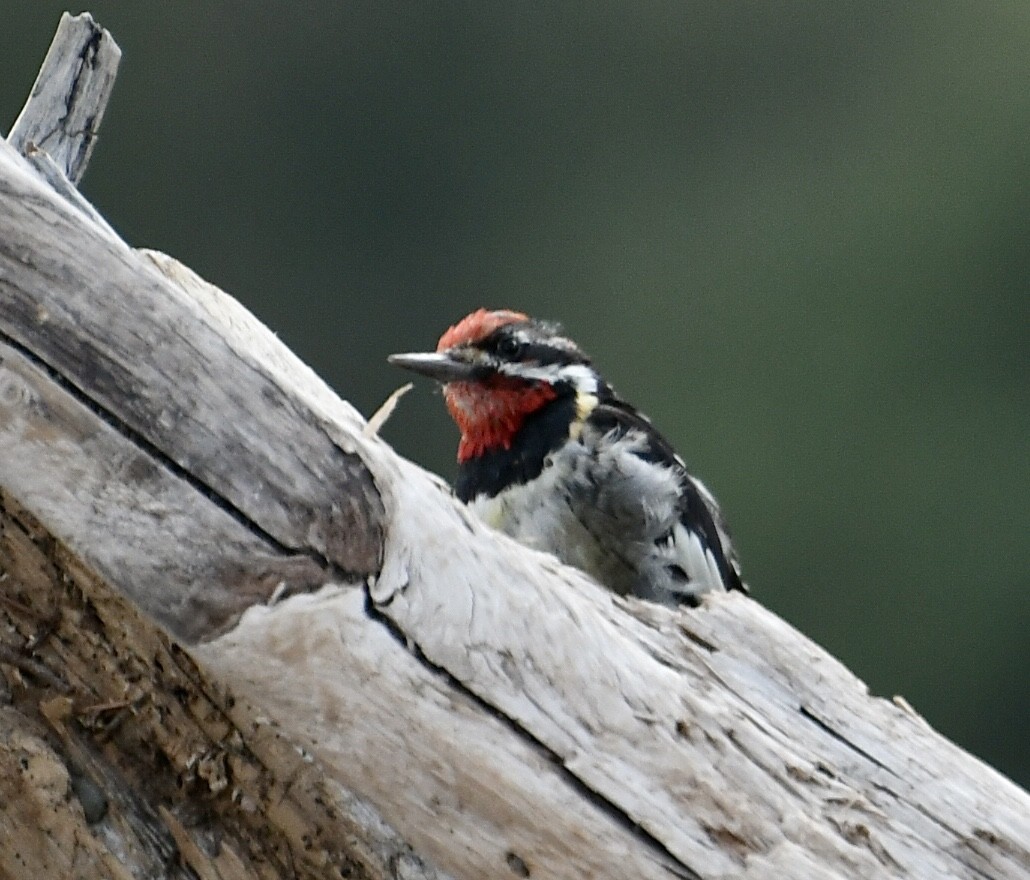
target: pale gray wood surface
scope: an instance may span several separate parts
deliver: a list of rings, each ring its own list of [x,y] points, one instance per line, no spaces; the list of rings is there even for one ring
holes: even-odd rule
[[[272,740],[304,757],[352,824],[390,844],[364,857],[361,876],[545,877],[834,878],[1030,878],[1030,796],[935,732],[905,704],[872,697],[848,670],[761,605],[741,595],[713,596],[697,610],[672,610],[615,597],[553,559],[525,550],[475,522],[440,482],[395,455],[350,408],[237,303],[167,256],[134,250],[47,184],[11,146],[0,143],[0,490],[38,522],[41,536],[5,548],[0,584],[1,663],[15,706],[31,709],[24,687],[74,694],[59,713],[53,695],[36,702],[99,749],[76,689],[110,701],[134,680],[119,667],[127,655],[153,687],[155,705],[204,704],[204,731],[186,754],[160,725],[160,711],[121,722],[161,741],[174,775],[202,771],[223,823],[254,811],[291,847],[340,818],[317,812],[328,796],[313,794],[285,820],[267,791],[287,782],[273,771],[267,787],[223,754],[265,755],[265,767],[292,774]],[[194,823],[154,772],[155,825],[191,864],[204,865],[204,820]],[[175,651],[134,609],[144,611],[190,648],[199,669],[168,678]],[[46,744],[30,737],[1,758],[14,773]],[[223,876],[264,876],[244,849],[234,849]],[[36,638],[47,609],[32,610],[46,582],[59,638]],[[118,663],[89,660],[91,613],[100,616],[97,643]],[[345,845],[327,841],[324,856],[341,877]],[[130,738],[104,745],[111,762]],[[298,876],[317,870],[300,858]]]
[[[88,163],[114,84],[121,53],[111,34],[97,24],[87,12],[74,17],[65,11],[60,20],[57,32],[43,63],[29,99],[8,135],[8,143],[24,155],[32,146],[45,152],[64,176],[74,184],[80,180]]]
[[[289,561],[287,569],[303,573],[298,584],[286,577],[286,591],[308,588],[316,568],[322,578],[366,575],[376,569],[381,552],[380,503],[366,472],[355,457],[336,444],[310,411],[298,410],[273,374],[278,364],[255,345],[244,357],[238,353],[254,330],[226,304],[207,302],[201,293],[191,297],[160,273],[151,255],[137,253],[60,200],[6,145],[0,153],[2,214],[0,221],[0,296],[0,341],[57,381],[55,386],[96,417],[126,450],[122,455],[148,460],[152,481],[172,492],[202,494],[269,552]],[[173,596],[159,583],[149,579],[140,583],[140,605],[180,635],[202,634],[242,611],[242,603],[222,605],[197,582],[192,597]],[[134,536],[122,533],[122,541],[93,552],[111,555],[103,570],[116,568],[121,554],[138,549],[156,565],[165,565],[155,547],[143,550]],[[44,481],[45,473],[28,467],[17,469],[11,479]],[[126,465],[107,449],[96,459],[117,469]],[[78,488],[83,508],[97,507],[96,496]],[[192,579],[194,562],[186,560],[180,578]],[[250,582],[241,556],[238,579]],[[30,252],[34,261],[29,271],[21,260]],[[205,523],[195,522],[195,534],[204,535]],[[113,486],[107,474],[99,474],[98,482]],[[177,553],[171,540],[164,553]],[[207,621],[202,614],[224,616]]]
[[[835,659],[754,601],[738,594],[712,595],[701,609],[676,611],[607,595],[546,558],[495,541],[484,544],[463,537],[482,530],[445,499],[435,505],[404,461],[383,463],[397,475],[387,480],[374,468],[379,484],[392,487],[387,504],[391,536],[382,573],[372,589],[373,599],[422,652],[557,756],[583,785],[623,810],[646,834],[701,877],[832,876],[861,878],[1030,877],[1030,800],[1025,792],[943,738],[903,704],[877,698]],[[459,556],[449,549],[461,542],[469,549]]]

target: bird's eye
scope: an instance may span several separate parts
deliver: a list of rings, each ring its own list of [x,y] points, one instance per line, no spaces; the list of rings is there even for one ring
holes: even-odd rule
[[[498,355],[506,359],[517,359],[521,354],[524,349],[524,344],[515,338],[508,336],[504,336],[497,343],[497,351]]]

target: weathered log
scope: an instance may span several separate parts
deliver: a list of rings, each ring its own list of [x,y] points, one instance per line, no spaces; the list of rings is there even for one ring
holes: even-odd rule
[[[7,687],[0,713],[3,792],[0,874],[19,877],[75,871],[79,876],[376,877],[1027,878],[1030,874],[1030,796],[935,732],[902,701],[873,698],[849,670],[753,600],[737,595],[713,596],[699,610],[672,610],[612,596],[580,574],[494,534],[470,517],[439,481],[397,457],[348,406],[236,302],[167,256],[134,249],[54,187],[9,144],[0,143],[0,663]]]

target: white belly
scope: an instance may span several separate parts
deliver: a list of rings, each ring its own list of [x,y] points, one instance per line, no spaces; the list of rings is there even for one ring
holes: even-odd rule
[[[563,562],[583,570],[616,592],[625,593],[632,589],[635,573],[630,565],[618,556],[613,542],[599,539],[596,533],[589,528],[582,514],[594,463],[584,447],[572,443],[549,459],[539,477],[524,485],[513,486],[492,498],[479,497],[468,504],[483,521],[529,547],[555,555]]]
[[[477,497],[469,505],[483,521],[525,545],[557,556],[562,562],[581,569],[618,594],[630,593],[671,605],[723,585],[713,556],[678,520],[679,481],[674,471],[649,465],[631,452],[633,439],[602,440],[592,445],[593,455],[580,443],[568,443],[549,458],[539,476],[527,484],[512,486],[492,498]],[[673,576],[673,570],[682,572],[687,578]]]

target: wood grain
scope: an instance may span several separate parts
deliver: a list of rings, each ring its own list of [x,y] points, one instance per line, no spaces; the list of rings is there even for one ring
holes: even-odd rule
[[[612,595],[555,559],[520,547],[474,520],[439,480],[393,454],[358,415],[235,301],[168,256],[130,248],[82,200],[47,152],[30,161],[0,142],[0,697],[1,837],[19,846],[0,848],[0,869],[14,877],[75,876],[465,878],[964,878],[1030,878],[1030,795],[936,733],[904,701],[879,699],[836,660],[761,605],[739,594],[710,596],[699,609],[668,609]],[[72,83],[63,63],[64,89],[52,106],[67,107]]]
[[[98,25],[87,12],[74,17],[65,11],[60,20],[57,31],[34,84],[30,96],[7,138],[9,144],[20,153],[41,150],[53,161],[56,170],[74,185],[79,181],[87,166],[116,78],[121,51],[109,32]]]

